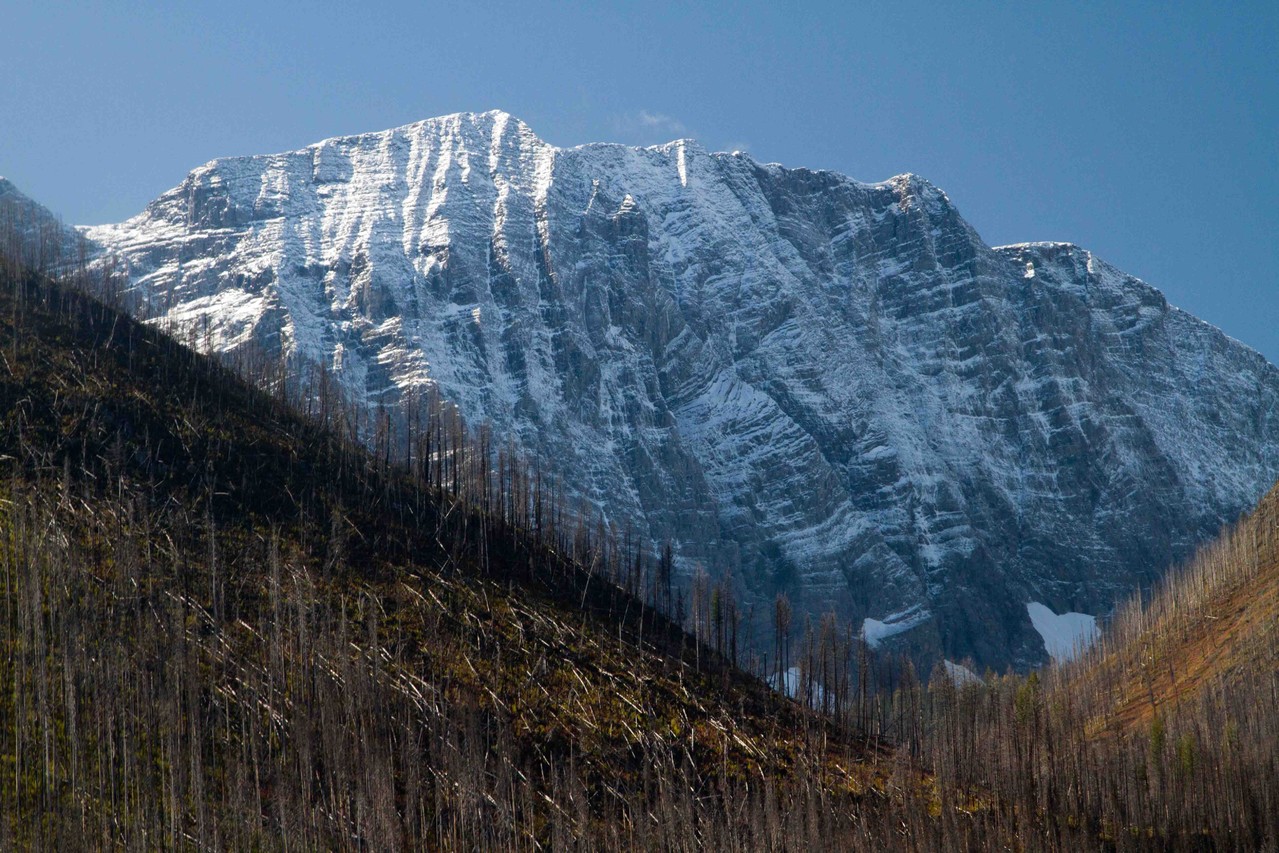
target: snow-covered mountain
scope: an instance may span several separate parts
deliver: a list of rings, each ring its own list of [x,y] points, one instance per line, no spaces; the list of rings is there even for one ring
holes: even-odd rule
[[[292,153],[213,160],[125,223],[85,229],[86,236],[124,261],[148,316],[198,329],[210,348],[229,351],[250,342],[326,365],[356,399],[376,405],[432,383],[474,422],[483,418],[555,467],[575,492],[657,540],[674,539],[686,571],[699,561],[714,573],[731,569],[760,614],[785,590],[803,613],[835,612],[866,627],[868,637],[930,655],[1022,666],[1048,659],[1027,605],[1099,616],[1248,507],[1279,477],[1279,371],[1253,351],[1166,302],[1159,292],[1071,244],[987,247],[942,191],[912,174],[868,185],[834,173],[761,164],[742,154],[709,153],[690,139],[644,149],[608,144],[556,149],[508,114],[450,115],[379,133],[331,139]]]

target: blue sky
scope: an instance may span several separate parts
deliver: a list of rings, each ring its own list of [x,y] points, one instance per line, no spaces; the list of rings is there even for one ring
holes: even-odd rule
[[[869,181],[911,170],[941,186],[989,243],[1069,239],[1162,288],[1172,301],[1279,359],[1279,4],[956,3],[551,3],[271,3],[31,3],[0,0],[0,173],[71,222],[90,224],[123,219],[212,157],[293,149],[328,136],[380,129],[448,112],[502,108],[524,119],[545,139],[560,146],[605,140],[649,144],[692,135],[712,149],[745,149],[760,160],[835,170]]]

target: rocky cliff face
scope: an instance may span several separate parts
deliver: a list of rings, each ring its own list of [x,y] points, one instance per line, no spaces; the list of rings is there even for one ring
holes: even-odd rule
[[[555,467],[573,491],[657,541],[673,538],[686,571],[699,561],[715,572],[731,569],[761,614],[779,590],[812,614],[833,609],[878,639],[929,654],[999,666],[1046,660],[1026,604],[1100,615],[1249,506],[1279,477],[1279,372],[1256,353],[1168,304],[1157,291],[1069,244],[987,247],[941,191],[914,175],[866,185],[837,174],[761,164],[741,154],[710,153],[688,140],[642,149],[606,144],[554,149],[506,113],[447,116],[380,133],[328,140],[292,153],[211,161],[126,223],[85,230],[94,243],[123,260],[149,316],[200,330],[206,346],[228,351],[252,342],[327,366],[354,397],[372,407],[433,383],[474,422],[483,418]]]

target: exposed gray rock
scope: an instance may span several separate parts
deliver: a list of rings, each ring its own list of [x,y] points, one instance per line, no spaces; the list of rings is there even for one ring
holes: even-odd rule
[[[715,572],[731,568],[761,614],[779,589],[812,614],[830,609],[921,655],[1025,666],[1047,659],[1027,615],[1026,602],[1101,615],[1252,504],[1279,475],[1279,372],[1258,354],[1168,304],[1158,292],[1073,246],[1048,243],[989,249],[941,191],[914,175],[866,185],[837,174],[761,164],[741,154],[708,153],[691,140],[642,149],[607,144],[556,150],[505,113],[447,116],[381,133],[329,140],[293,153],[211,161],[130,221],[85,232],[124,262],[150,317],[195,328],[213,350],[232,350],[253,340],[328,366],[355,398],[372,406],[433,382],[474,421],[484,419],[556,468],[573,491],[657,541],[674,539],[685,571],[699,561]]]

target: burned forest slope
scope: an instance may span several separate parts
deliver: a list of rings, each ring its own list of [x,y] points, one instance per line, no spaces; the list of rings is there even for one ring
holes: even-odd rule
[[[708,833],[754,845],[819,837],[885,797],[882,774],[862,762],[865,748],[696,642],[644,600],[642,559],[550,508],[532,474],[522,478],[512,458],[496,471],[440,417],[423,425],[419,461],[403,465],[354,443],[352,413],[321,395],[322,424],[238,379],[233,371],[80,293],[10,264],[0,264],[0,756],[0,846],[69,849],[85,846],[277,848],[284,840],[315,848],[614,846],[693,844]],[[629,591],[617,586],[622,559],[641,559]]]

